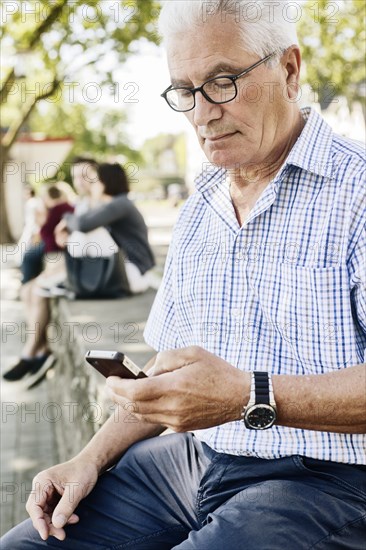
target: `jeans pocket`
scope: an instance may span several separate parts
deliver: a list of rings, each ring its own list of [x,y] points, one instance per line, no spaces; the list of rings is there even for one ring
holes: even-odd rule
[[[316,477],[326,479],[330,481],[365,500],[365,506],[366,504],[366,471],[354,465],[332,462],[323,461],[302,456],[295,456],[293,459],[297,467],[310,474]]]

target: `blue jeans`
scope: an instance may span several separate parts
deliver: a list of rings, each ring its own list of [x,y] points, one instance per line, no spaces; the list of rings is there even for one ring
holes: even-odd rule
[[[79,504],[77,511],[81,522],[66,527],[67,538],[63,543],[52,537],[43,542],[28,519],[9,532],[1,540],[1,550],[33,550],[49,548],[80,550],[153,550],[177,549],[182,550],[280,550],[329,549],[365,550],[366,532],[366,471],[360,467],[320,461],[297,456],[271,460],[235,456],[216,452],[189,433],[152,438],[133,445],[114,468],[102,475],[90,495]]]

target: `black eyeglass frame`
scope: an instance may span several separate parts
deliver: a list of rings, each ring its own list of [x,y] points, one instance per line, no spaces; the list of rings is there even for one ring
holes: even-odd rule
[[[272,57],[277,53],[273,52],[255,63],[238,74],[232,75],[221,75],[210,79],[206,81],[200,86],[193,88],[182,86],[176,86],[170,85],[161,95],[166,101],[170,108],[177,112],[188,112],[194,109],[196,105],[195,96],[197,92],[201,92],[204,97],[208,101],[213,104],[223,104],[228,103],[232,101],[236,98],[238,93],[238,89],[236,84],[236,80],[252,71],[254,69]],[[228,100],[220,101],[212,100],[204,90],[204,86],[209,83],[216,80],[225,78],[230,79],[234,85],[235,89],[235,93],[234,97]],[[184,90],[190,91],[193,97],[194,102],[192,107],[188,109],[182,110],[175,109],[169,102],[167,98],[167,93],[175,89]]]

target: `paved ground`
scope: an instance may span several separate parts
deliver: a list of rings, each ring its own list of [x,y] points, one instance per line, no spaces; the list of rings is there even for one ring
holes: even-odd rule
[[[38,471],[56,462],[57,458],[54,451],[52,423],[47,420],[47,404],[49,400],[47,393],[47,384],[43,384],[31,391],[26,390],[23,382],[11,383],[2,382],[1,387],[2,413],[1,422],[1,531],[2,535],[10,526],[26,517],[24,506],[31,488],[31,480]],[[2,297],[1,314],[2,333],[1,338],[1,372],[6,370],[17,360],[24,336],[23,311],[21,302],[16,300],[19,278],[18,272],[8,259],[3,265],[1,276]],[[10,333],[16,333],[13,337]]]
[[[56,447],[54,443],[54,412],[48,390],[48,385],[44,383],[30,391],[25,389],[25,383],[8,383],[4,381],[1,385],[2,413],[1,422],[1,534],[27,516],[24,506],[29,494],[32,479],[37,472],[57,462]],[[19,284],[19,274],[10,255],[3,247],[1,261],[1,324],[2,328],[1,341],[1,372],[4,372],[17,360],[25,338],[25,328],[22,304],[17,299]],[[167,248],[170,241],[171,229],[176,219],[178,211],[174,209],[168,209],[157,204],[154,208],[150,205],[141,208],[149,227],[149,235],[157,260],[156,273],[161,275]]]

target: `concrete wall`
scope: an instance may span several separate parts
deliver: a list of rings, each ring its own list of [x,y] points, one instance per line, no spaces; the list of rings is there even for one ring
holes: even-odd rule
[[[144,366],[154,353],[143,341],[142,332],[155,295],[154,290],[129,298],[116,300],[70,301],[63,299],[51,301],[52,320],[49,333],[53,351],[57,358],[57,362],[48,379],[52,401],[58,404],[60,410],[67,411],[54,425],[57,450],[60,461],[68,460],[82,449],[111,413],[114,406],[107,398],[104,391],[106,379],[85,362],[84,356],[87,350],[91,349],[123,351],[139,366]],[[132,407],[126,407],[126,422]]]

